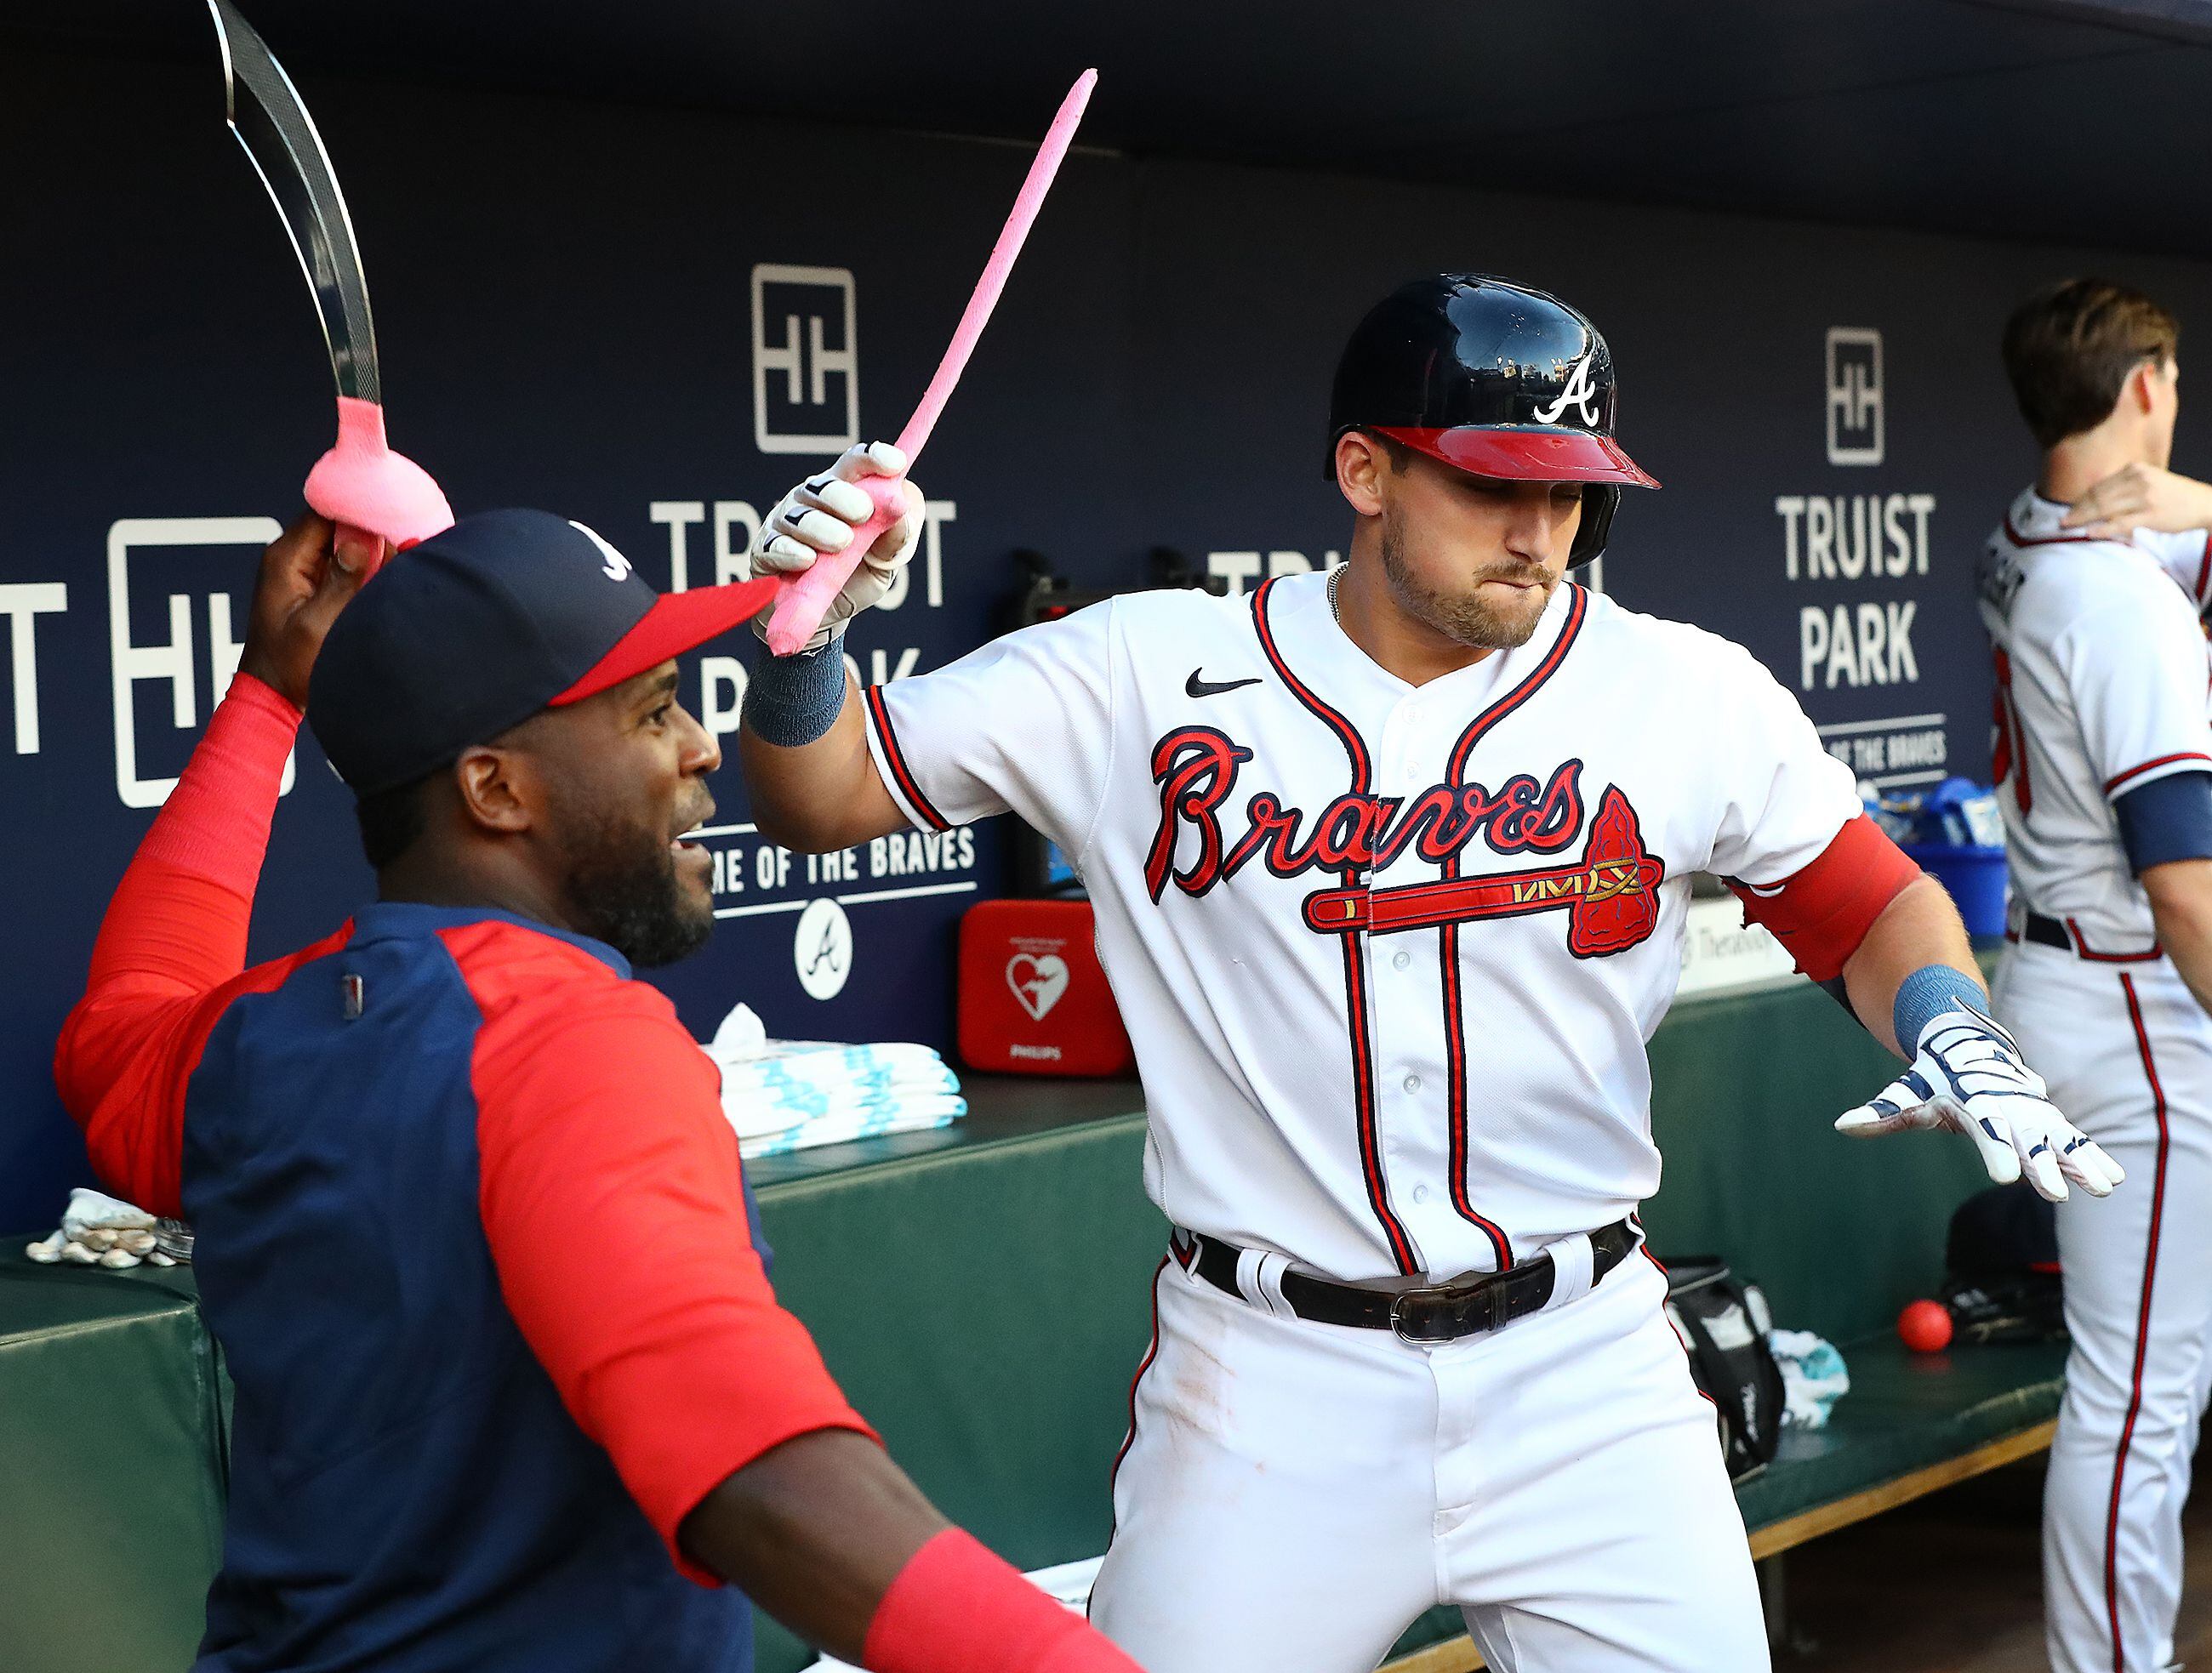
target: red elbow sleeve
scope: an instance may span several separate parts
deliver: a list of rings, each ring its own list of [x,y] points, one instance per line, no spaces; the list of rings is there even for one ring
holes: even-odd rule
[[[1747,920],[1767,929],[1790,951],[1798,970],[1818,983],[1835,979],[1889,902],[1923,874],[1872,819],[1863,814],[1844,824],[1829,845],[1809,865],[1777,884],[1759,888],[1731,881],[1729,885],[1744,906]]]
[[[948,1528],[925,1543],[895,1578],[878,1606],[866,1637],[863,1660],[872,1673],[1141,1673],[1136,1664],[1078,1615],[1051,1598],[965,1532]]]

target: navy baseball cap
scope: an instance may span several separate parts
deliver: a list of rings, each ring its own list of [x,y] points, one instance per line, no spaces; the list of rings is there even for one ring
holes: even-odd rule
[[[772,602],[777,583],[765,579],[660,595],[617,549],[587,527],[543,511],[516,509],[477,513],[390,559],[334,622],[312,672],[307,718],[327,756],[356,796],[370,796],[416,780],[547,707],[574,703],[620,683],[743,623]]]

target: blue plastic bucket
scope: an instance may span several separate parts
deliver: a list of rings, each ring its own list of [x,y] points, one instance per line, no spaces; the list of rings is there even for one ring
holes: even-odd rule
[[[2005,931],[2007,869],[2003,847],[1964,847],[1948,845],[1901,844],[1902,852],[1942,883],[1955,902],[1970,935],[1976,937],[2000,937]]]

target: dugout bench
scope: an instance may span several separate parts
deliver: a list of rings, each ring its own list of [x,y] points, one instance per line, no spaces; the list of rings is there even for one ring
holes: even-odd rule
[[[1096,1555],[1109,1535],[1106,1473],[1127,1421],[1127,1381],[1149,1333],[1148,1280],[1162,1254],[1166,1228],[1139,1189],[1142,1119],[1134,1084],[978,1079],[970,1082],[974,1114],[957,1129],[852,1144],[754,1164],[781,1295],[814,1330],[830,1366],[906,1467],[946,1512],[1025,1567]],[[1856,1144],[1828,1130],[1834,1114],[1887,1077],[1892,1062],[1821,993],[1796,982],[1765,991],[1682,1002],[1654,1038],[1655,1129],[1667,1159],[1664,1185],[1644,1216],[1660,1254],[1720,1252],[1769,1291],[1779,1322],[1816,1330],[1843,1345],[1855,1385],[1826,1430],[1787,1439],[1782,1460],[1740,1494],[1760,1558],[2048,1445],[2063,1355],[2050,1348],[1985,1348],[1913,1361],[1890,1329],[1902,1303],[1934,1288],[1949,1210],[1984,1181],[1970,1146],[1932,1134]],[[219,1553],[226,1416],[217,1355],[198,1322],[188,1274],[38,1268],[12,1235],[0,1247],[0,1668],[71,1673],[185,1665],[199,1632],[202,1592]],[[1405,1670],[1449,1673],[1477,1664],[1453,1611],[1434,1611],[1398,1646]],[[761,1626],[760,1673],[793,1673],[812,1657],[773,1623]]]

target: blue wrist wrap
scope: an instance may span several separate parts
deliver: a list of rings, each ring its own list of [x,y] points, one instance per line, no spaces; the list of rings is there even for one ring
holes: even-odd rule
[[[827,734],[842,711],[847,695],[846,668],[841,633],[819,648],[784,657],[763,655],[753,666],[742,712],[743,724],[765,742],[781,748],[797,748],[813,743]]]
[[[1980,1015],[1987,1013],[1987,1000],[1978,984],[1969,975],[1946,965],[1932,964],[1916,971],[1901,984],[1894,1000],[1893,1020],[1899,1048],[1907,1058],[1917,1054],[1918,1040],[1929,1022],[1943,1012],[1965,1009]]]

